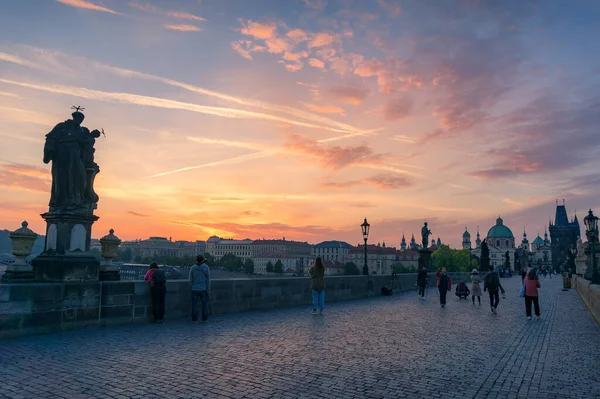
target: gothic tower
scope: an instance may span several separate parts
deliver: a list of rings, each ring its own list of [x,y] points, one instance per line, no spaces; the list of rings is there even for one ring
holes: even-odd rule
[[[401,250],[406,250],[407,246],[407,244],[405,239],[404,232],[403,234],[401,244],[400,246]]]
[[[554,223],[550,222],[549,229],[551,242],[552,264],[553,269],[559,269],[561,264],[567,260],[569,250],[576,247],[577,240],[580,235],[580,226],[576,216],[571,222],[568,219],[565,201],[563,200],[563,205],[556,204],[556,210]]]

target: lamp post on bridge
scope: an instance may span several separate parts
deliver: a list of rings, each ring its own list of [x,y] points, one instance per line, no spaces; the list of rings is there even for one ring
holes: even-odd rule
[[[591,247],[592,261],[592,277],[591,284],[600,284],[600,273],[598,272],[596,256],[595,252],[599,237],[598,236],[598,222],[599,218],[593,214],[592,210],[590,208],[588,215],[584,219],[584,223],[586,226],[586,236]]]
[[[369,274],[367,257],[367,242],[370,228],[370,224],[368,223],[366,218],[365,218],[363,223],[361,226],[364,242],[364,258],[363,275],[367,275]]]

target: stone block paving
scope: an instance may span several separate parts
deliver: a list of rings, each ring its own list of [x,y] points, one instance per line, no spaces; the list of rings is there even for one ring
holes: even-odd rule
[[[213,316],[209,323],[194,325],[181,320],[169,320],[163,325],[133,325],[66,332],[49,335],[0,341],[0,398],[284,398],[504,398],[600,398],[600,328],[590,315],[575,291],[562,292],[561,278],[542,279],[540,291],[542,318],[530,321],[525,318],[524,300],[518,297],[520,277],[501,280],[507,291],[506,299],[501,299],[497,316],[491,313],[487,296],[482,297],[482,306],[449,295],[447,308],[441,309],[434,289],[429,289],[427,301],[418,301],[414,290],[403,295],[329,304],[323,316],[310,314],[310,307]]]

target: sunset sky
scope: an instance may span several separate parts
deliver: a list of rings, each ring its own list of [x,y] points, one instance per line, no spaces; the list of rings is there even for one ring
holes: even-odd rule
[[[555,200],[565,198],[570,217],[576,210],[581,220],[590,206],[600,214],[599,144],[600,130],[600,1],[376,0],[4,0],[0,14],[0,229],[16,229],[24,219],[36,233],[45,234],[45,224],[39,215],[49,209],[50,166],[42,163],[44,137],[54,125],[69,118],[72,104],[85,107],[85,127],[104,128],[107,136],[96,141],[96,161],[102,169],[95,182],[100,199],[92,236],[101,238],[111,227],[122,240],[160,236],[189,240],[206,239],[211,235],[233,238],[282,238],[318,243],[329,238],[361,243],[360,225],[366,216],[372,225],[370,241],[398,247],[403,234],[417,236],[424,220],[429,222],[434,238],[458,247],[466,225],[474,238],[477,225],[484,236],[500,214],[519,240],[525,226],[531,241],[554,214]]]

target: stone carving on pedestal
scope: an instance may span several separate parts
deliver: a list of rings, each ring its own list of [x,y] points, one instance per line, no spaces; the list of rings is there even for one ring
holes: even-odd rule
[[[16,230],[9,235],[12,242],[12,254],[18,259],[11,265],[7,266],[7,269],[2,277],[2,282],[28,282],[33,280],[34,276],[32,266],[26,262],[25,258],[31,254],[34,243],[38,235],[28,228],[28,223],[24,221],[21,228]]]
[[[101,253],[104,260],[101,265],[100,272],[100,280],[110,281],[120,280],[120,273],[118,267],[112,264],[112,259],[118,256],[118,248],[122,241],[118,237],[114,235],[114,230],[110,228],[109,234],[100,239],[101,249]]]
[[[48,211],[40,216],[47,222],[45,251],[32,261],[35,279],[39,281],[83,281],[98,280],[100,262],[90,251],[92,224],[99,218],[93,214],[99,199],[93,188],[95,176],[101,171],[94,160],[95,141],[102,133],[98,130],[90,131],[81,125],[84,119],[82,107],[73,107],[72,118],[56,125],[46,136],[43,163],[52,163],[52,185]]]
[[[576,270],[576,274],[583,277],[586,272],[587,267],[586,262],[585,244],[583,244],[581,238],[578,238],[576,246],[576,255],[575,260]]]

